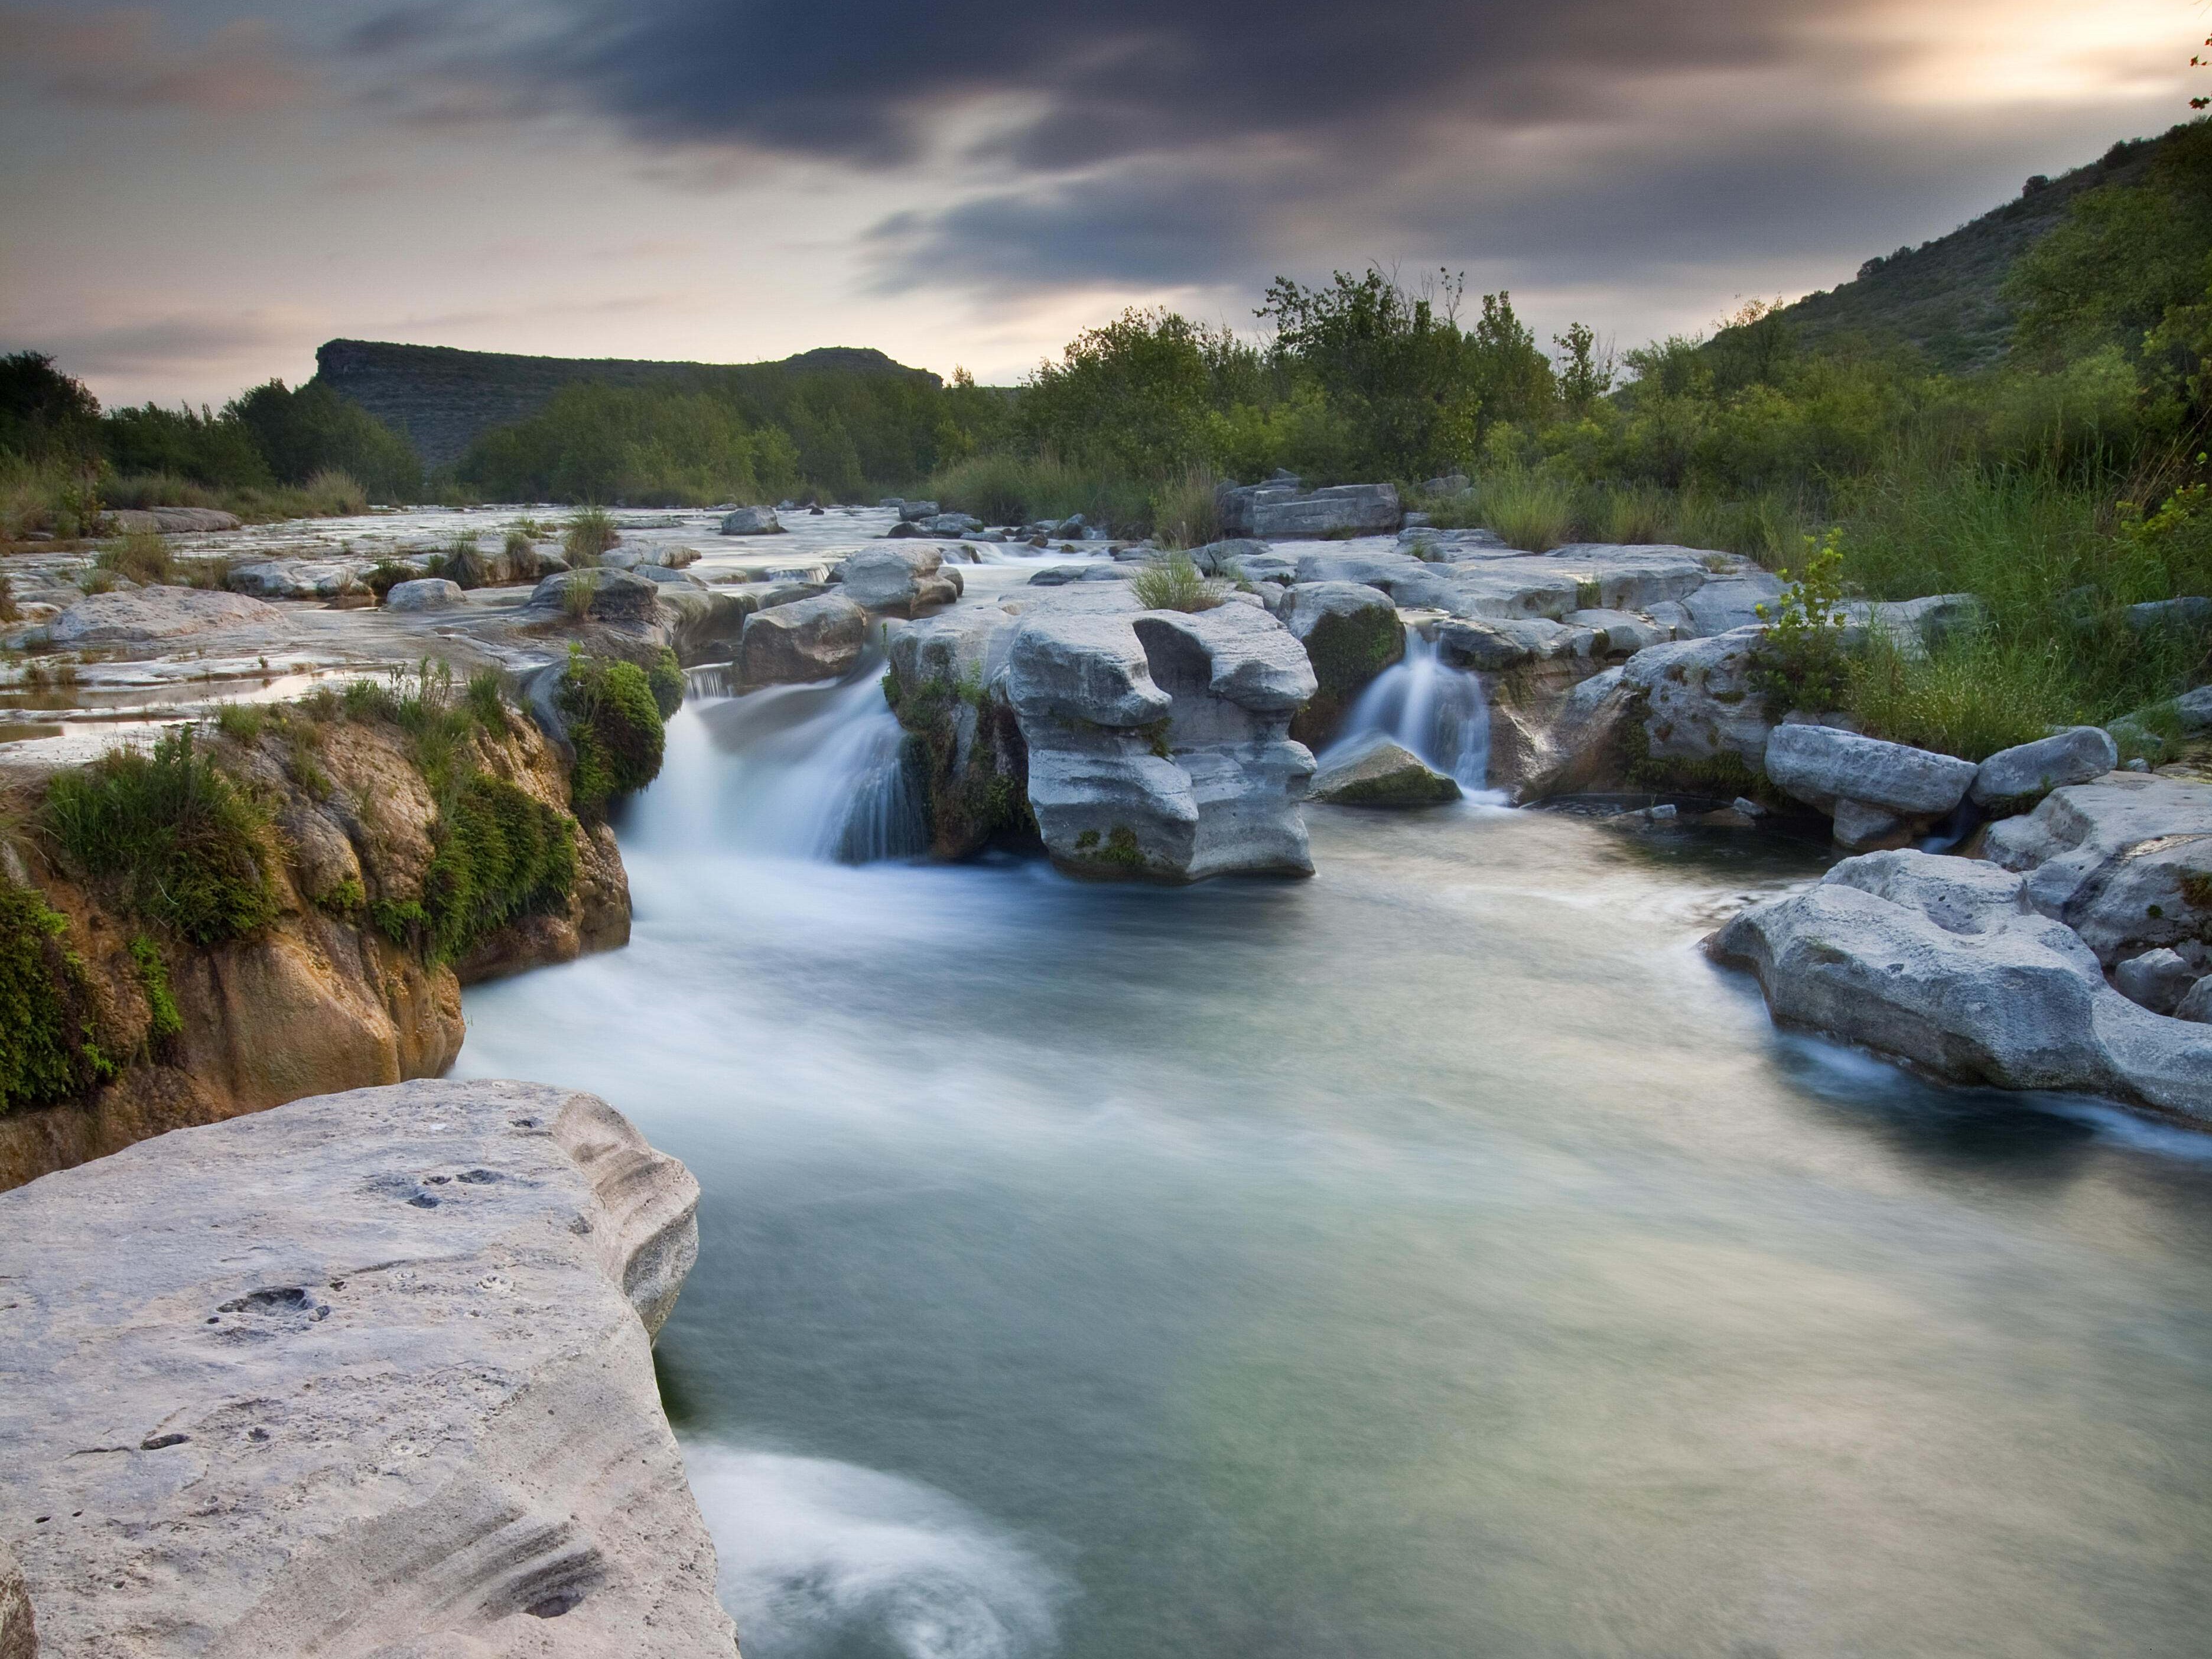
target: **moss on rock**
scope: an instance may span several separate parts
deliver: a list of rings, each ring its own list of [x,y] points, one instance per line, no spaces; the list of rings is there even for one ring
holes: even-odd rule
[[[0,1114],[18,1106],[49,1104],[82,1093],[113,1073],[113,1066],[98,1048],[96,1009],[88,973],[66,941],[67,921],[47,905],[40,891],[0,878]]]
[[[665,754],[665,720],[647,673],[633,664],[617,659],[591,657],[574,648],[556,702],[568,722],[568,738],[576,757],[572,780],[572,797],[580,810],[598,812],[617,798],[641,790],[657,778]]]

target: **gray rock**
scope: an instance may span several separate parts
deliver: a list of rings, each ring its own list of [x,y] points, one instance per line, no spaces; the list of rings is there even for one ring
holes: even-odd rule
[[[1845,798],[1835,801],[1832,812],[1832,830],[1833,841],[1849,851],[1863,852],[1901,846],[1910,842],[1912,826],[1906,818],[1886,808]]]
[[[2055,788],[2088,781],[2114,769],[2119,762],[2117,745],[2106,732],[2093,726],[2078,726],[1997,752],[1981,763],[1971,789],[1972,798],[1978,804],[2015,803],[2025,805],[2042,798]]]
[[[2196,1024],[2212,1024],[2212,975],[2199,979],[2173,1009],[2174,1018]]]
[[[2112,971],[2112,983],[2123,995],[2154,1013],[2171,1015],[2204,973],[2172,948],[2160,947],[2119,963]]]
[[[702,555],[695,548],[659,544],[616,548],[601,556],[600,565],[609,568],[635,570],[647,574],[657,569],[682,570],[697,562]]]
[[[1977,774],[1975,763],[1823,726],[1789,724],[1776,727],[1767,741],[1764,761],[1766,775],[1787,794],[1831,813],[1844,797],[1903,817],[1932,817],[1949,812],[1963,800]]]
[[[1681,599],[1656,602],[1647,607],[1647,613],[1656,623],[1673,628],[1678,638],[1706,638],[1765,623],[1760,607],[1771,608],[1778,599],[1783,583],[1768,572],[1754,570],[1712,576],[1695,591]]]
[[[2194,629],[2212,626],[2212,598],[2191,596],[2129,605],[2124,617],[2130,628],[2140,633],[2171,627]]]
[[[2212,1035],[2147,1012],[2107,986],[2094,954],[2067,927],[2033,910],[2022,878],[1983,862],[1896,850],[1869,854],[1837,865],[1812,889],[1746,910],[1706,942],[1715,958],[1755,973],[1777,1022],[1814,1029],[1907,1061],[1945,1080],[2022,1089],[2081,1090],[2170,1112],[2212,1117]]]
[[[169,535],[237,531],[241,522],[234,514],[217,509],[178,507],[162,507],[148,509],[122,509],[104,515],[103,526],[113,534],[152,533]]]
[[[1984,836],[1987,856],[2002,866],[2027,874],[2027,891],[2039,909],[2073,927],[2107,966],[2157,946],[2212,939],[2212,787],[2166,777],[2115,772],[2095,781],[2056,789],[2031,812],[1992,824]]]
[[[901,520],[907,523],[915,523],[936,518],[941,510],[935,501],[915,500],[896,502]]]
[[[58,648],[79,648],[88,646],[132,646],[246,628],[279,628],[285,623],[284,614],[270,605],[242,594],[160,586],[88,596],[74,603],[48,624],[49,639]]]
[[[1395,486],[1385,483],[1332,486],[1298,497],[1255,500],[1251,511],[1250,534],[1262,539],[1312,538],[1333,535],[1395,533],[1400,526],[1404,512]]]
[[[1464,495],[1472,489],[1471,481],[1466,474],[1456,471],[1427,480],[1421,488],[1425,494],[1434,496]]]
[[[1672,630],[1641,616],[1615,610],[1593,609],[1571,612],[1562,620],[1568,628],[1589,628],[1595,635],[1593,654],[1604,657],[1626,657],[1656,644],[1667,643],[1673,636]]]
[[[1377,674],[1405,657],[1405,629],[1389,596],[1373,587],[1351,583],[1305,583],[1291,589],[1281,620],[1290,634],[1304,647],[1317,684],[1313,702],[1316,729],[1299,733],[1311,742],[1331,736],[1342,713]]]
[[[1762,766],[1772,725],[1751,684],[1752,653],[1764,629],[1746,629],[1715,636],[1651,647],[1630,658],[1623,671],[1626,684],[1645,700],[1644,726],[1650,751],[1654,758],[1705,762],[1726,755],[1756,770]]]
[[[783,533],[784,530],[775,508],[764,505],[738,507],[726,515],[721,522],[720,533],[726,536],[743,536]]]
[[[387,592],[384,605],[394,612],[417,612],[448,609],[466,604],[465,591],[448,579],[426,578],[397,583]]]
[[[714,1599],[714,1555],[660,1406],[648,1348],[696,1253],[696,1182],[597,1098],[538,1085],[424,1082],[320,1097],[155,1138],[0,1195],[0,1235],[39,1244],[11,1254],[4,1339],[10,1385],[0,1396],[0,1525],[22,1566],[46,1651],[60,1654],[606,1655],[731,1656],[735,1632]]]
[[[1397,744],[1385,740],[1317,769],[1310,786],[1310,799],[1330,804],[1377,808],[1404,809],[1444,804],[1461,799],[1462,793],[1455,778],[1438,771]]]
[[[869,623],[868,612],[842,592],[834,592],[759,611],[744,618],[736,660],[740,681],[746,684],[800,684],[841,678],[856,665],[865,646]]]
[[[957,538],[969,534],[981,528],[981,520],[964,513],[941,513],[921,523],[918,526],[927,534],[939,537]]]
[[[343,593],[366,592],[364,580],[373,567],[360,560],[287,559],[253,562],[231,568],[226,576],[226,586],[232,591],[271,600],[331,599]],[[428,561],[416,556],[396,561],[405,568],[421,572],[428,568]]]
[[[934,548],[892,548],[873,545],[849,556],[842,566],[843,594],[854,604],[878,613],[909,618],[955,603],[963,589],[958,571],[945,568],[941,553]]]
[[[602,568],[548,575],[538,582],[519,615],[526,624],[576,621],[569,603],[571,592],[586,592],[582,619],[593,623],[632,625],[650,623],[658,617],[659,590],[657,584],[634,573]]]

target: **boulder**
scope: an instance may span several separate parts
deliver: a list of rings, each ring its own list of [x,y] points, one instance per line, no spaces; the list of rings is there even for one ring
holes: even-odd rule
[[[2191,596],[2138,604],[2128,606],[2124,616],[2129,627],[2140,634],[2168,628],[2198,629],[2212,626],[2212,598]]]
[[[1768,779],[1793,798],[1832,814],[1844,798],[1901,817],[1928,818],[1948,814],[1964,799],[1978,772],[1972,763],[1824,726],[1787,724],[1776,727],[1768,738],[1763,758]]]
[[[2106,731],[2092,726],[2078,726],[1997,752],[1981,763],[1970,791],[1977,805],[2026,807],[2056,788],[2089,781],[2116,769],[2119,759],[2116,743]]]
[[[634,625],[651,623],[658,618],[659,585],[636,573],[606,568],[598,568],[552,574],[539,580],[519,614],[519,620],[526,624],[590,623]],[[571,596],[580,592],[586,596],[580,605],[580,617]]]
[[[751,506],[737,508],[725,516],[720,526],[720,533],[726,536],[744,536],[783,533],[783,529],[775,508],[765,506]]]
[[[1400,809],[1445,804],[1462,798],[1458,782],[1394,742],[1386,740],[1319,768],[1310,782],[1310,799],[1334,805]]]
[[[698,562],[702,556],[697,549],[662,544],[618,547],[600,556],[601,567],[632,570],[649,574],[657,570],[680,571]]]
[[[1832,811],[1832,835],[1837,844],[1851,852],[1863,852],[1906,846],[1913,839],[1914,821],[1889,809],[1847,798],[1836,799]]]
[[[1295,732],[1302,742],[1326,741],[1358,694],[1380,673],[1405,657],[1405,629],[1388,594],[1360,584],[1323,582],[1301,585],[1291,589],[1282,621],[1291,635],[1304,645],[1313,669],[1317,688]]]
[[[901,521],[911,523],[933,519],[939,515],[940,510],[938,502],[933,501],[916,500],[913,501],[900,501],[896,504]]]
[[[2094,952],[2064,925],[2035,911],[2021,877],[1983,862],[1905,851],[1869,853],[1837,865],[1811,889],[1745,910],[1705,942],[1715,959],[1753,971],[1778,1023],[1812,1029],[1910,1063],[1946,1081],[2021,1089],[2084,1091],[2190,1117],[2212,1117],[2212,1033],[2148,1012],[2106,985]]]
[[[1879,631],[1911,655],[1960,632],[1970,632],[1985,624],[1988,609],[1978,596],[1970,593],[1931,594],[1909,600],[1881,602],[1848,601],[1843,605],[1845,642],[1854,644],[1871,632]]]
[[[1727,757],[1754,770],[1763,765],[1769,737],[1774,728],[1751,684],[1752,654],[1765,630],[1749,627],[1719,635],[1651,647],[1630,658],[1623,671],[1627,686],[1644,698],[1645,733],[1650,755],[1656,759],[1704,763]]]
[[[129,1656],[195,1653],[585,1656],[639,1652],[730,1659],[735,1633],[714,1597],[715,1558],[659,1402],[649,1346],[696,1254],[696,1182],[596,1097],[537,1085],[426,1081],[315,1098],[153,1139],[0,1195],[0,1234],[39,1243],[11,1256],[4,1324],[9,1387],[0,1397],[0,1531],[20,1561],[46,1651]]]
[[[842,568],[842,593],[854,603],[877,613],[909,618],[955,603],[963,589],[958,571],[945,568],[941,553],[934,548],[898,549],[871,546],[848,556]]]
[[[270,605],[243,594],[170,586],[149,586],[88,596],[74,603],[48,624],[48,640],[58,647],[132,646],[246,628],[282,628],[285,614]]]
[[[1653,623],[1672,629],[1677,639],[1705,638],[1765,624],[1761,607],[1771,609],[1778,599],[1783,585],[1771,573],[1753,569],[1711,576],[1695,590],[1680,599],[1656,602],[1646,608]]]
[[[919,527],[927,534],[955,538],[973,533],[981,528],[981,521],[969,514],[957,512],[939,514],[921,523]]]
[[[1127,588],[1082,585],[1040,593],[1025,609],[1010,643],[1002,687],[1025,746],[1028,798],[1045,847],[1060,867],[1083,875],[1188,882],[1225,873],[1310,874],[1310,857],[1298,805],[1314,764],[1309,750],[1287,738],[1290,720],[1315,691],[1314,674],[1301,645],[1260,606],[1227,603],[1201,612],[1139,611]]]
[[[1194,550],[1191,556],[1200,570],[1206,574],[1233,579],[1238,576],[1250,581],[1296,580],[1300,561],[1273,551],[1267,543],[1249,538],[1237,538],[1211,544]]]
[[[2172,948],[2160,947],[2118,963],[2112,975],[2113,986],[2130,1000],[2157,1014],[2172,1014],[2203,974],[2203,970]]]
[[[387,609],[396,612],[433,611],[465,605],[465,592],[454,582],[439,577],[399,582],[388,590],[384,602]]]
[[[2073,927],[2107,966],[2156,947],[2212,939],[2212,787],[2151,775],[2114,772],[2094,781],[2056,789],[2031,812],[1991,824],[1984,838],[1986,855],[2000,866],[2027,874],[2027,890],[2039,910]]]
[[[1305,495],[1285,497],[1268,491],[1251,507],[1249,534],[1262,540],[1292,539],[1346,535],[1395,534],[1402,520],[1403,509],[1395,485],[1382,483],[1331,486]]]
[[[1591,654],[1601,657],[1626,657],[1651,646],[1667,642],[1673,637],[1672,630],[1639,615],[1617,610],[1593,609],[1571,611],[1562,620],[1565,627],[1590,629],[1594,636]]]
[[[236,515],[217,509],[182,507],[162,507],[148,509],[121,509],[104,515],[103,527],[115,534],[157,533],[167,535],[216,532],[238,530],[241,522]]]
[[[2172,1011],[2175,1018],[2197,1024],[2212,1024],[2212,975],[2199,979]]]
[[[225,584],[232,591],[265,599],[326,599],[368,591],[364,581],[373,567],[361,560],[319,560],[289,558],[258,561],[232,567],[226,574]],[[404,567],[418,572],[427,568],[427,562],[418,557],[398,560]]]
[[[865,646],[869,623],[868,612],[841,592],[830,592],[757,611],[744,618],[736,658],[739,678],[744,684],[797,684],[842,678],[855,665]]]

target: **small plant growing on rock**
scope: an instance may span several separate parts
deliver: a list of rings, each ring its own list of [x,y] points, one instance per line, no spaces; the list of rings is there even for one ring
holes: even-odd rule
[[[619,544],[619,533],[611,515],[601,507],[589,507],[578,513],[567,526],[562,538],[564,552],[572,568],[581,569],[594,567],[603,555]]]
[[[508,529],[503,542],[502,551],[508,568],[510,579],[518,581],[530,581],[537,579],[542,568],[532,533],[520,526]]]
[[[393,560],[385,559],[379,562],[362,579],[362,584],[380,601],[387,595],[391,588],[403,582],[416,579],[420,573],[409,566]]]
[[[1230,583],[1205,576],[1187,552],[1173,551],[1147,562],[1133,577],[1129,586],[1144,609],[1196,612],[1212,609],[1223,603],[1231,588]]]
[[[118,545],[104,550],[97,556],[96,568],[143,586],[173,583],[176,573],[173,555],[165,538],[158,532],[134,532],[125,536]]]
[[[582,572],[573,572],[562,586],[562,606],[564,616],[572,623],[580,623],[588,619],[596,589],[591,579]]]
[[[18,1105],[46,1104],[80,1094],[114,1072],[97,1045],[96,1007],[90,981],[82,961],[67,944],[67,921],[47,905],[40,891],[0,877],[0,1115]]]
[[[561,908],[565,903],[577,873],[571,820],[512,783],[480,772],[471,777],[443,810],[435,836],[437,848],[424,878],[421,911],[425,954],[432,963],[456,960],[489,934],[522,915]]]
[[[611,800],[644,788],[659,775],[665,751],[664,721],[647,673],[630,662],[589,656],[572,645],[568,669],[556,700],[568,722],[568,738],[576,757],[571,783],[572,798],[580,811],[602,811]]]
[[[1793,708],[1828,710],[1841,706],[1849,685],[1849,665],[1844,646],[1844,613],[1840,575],[1843,556],[1840,529],[1831,528],[1822,538],[1805,537],[1808,558],[1801,577],[1787,583],[1777,602],[1756,607],[1769,628],[1753,653],[1751,678],[1769,714],[1777,718]],[[1791,574],[1785,568],[1776,573],[1786,580]]]
[[[465,591],[484,586],[488,573],[479,550],[477,534],[465,531],[453,536],[441,551],[441,574]]]

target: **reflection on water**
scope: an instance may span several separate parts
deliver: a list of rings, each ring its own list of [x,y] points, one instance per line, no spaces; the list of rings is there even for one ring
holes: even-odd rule
[[[1647,848],[1543,813],[1313,816],[1316,879],[1157,890],[1074,884],[1028,864],[830,863],[793,732],[855,693],[848,686],[692,705],[672,724],[669,770],[622,826],[638,913],[629,950],[470,991],[465,1074],[542,1076],[604,1093],[700,1176],[702,1253],[659,1349],[750,1659],[1198,1656],[2196,1655],[2212,1607],[2212,1518],[2198,1471],[2212,1416],[2212,1164],[2094,1106],[1932,1090],[1848,1052],[1775,1034],[1747,981],[1711,970],[1694,942],[1730,904],[1811,874],[1819,860],[1755,838]]]

